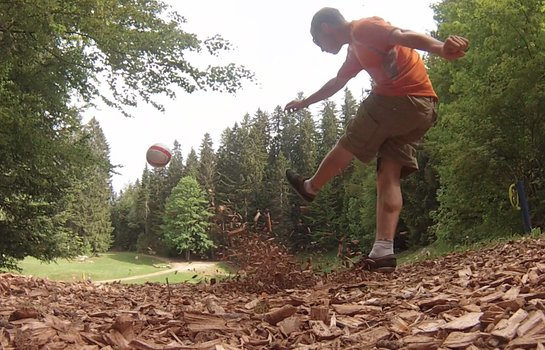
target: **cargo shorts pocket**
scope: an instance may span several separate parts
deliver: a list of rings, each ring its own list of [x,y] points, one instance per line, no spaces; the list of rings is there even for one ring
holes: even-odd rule
[[[364,162],[368,162],[374,157],[375,157],[382,142],[379,131],[380,127],[376,121],[368,115],[364,114],[365,115],[359,115],[350,121],[346,129],[345,139],[342,146],[344,146],[359,159]]]

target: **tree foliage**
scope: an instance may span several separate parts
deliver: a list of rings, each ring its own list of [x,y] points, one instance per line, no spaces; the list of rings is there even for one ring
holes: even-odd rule
[[[161,108],[152,98],[157,94],[165,94],[170,97],[175,97],[174,87],[179,87],[188,92],[204,89],[233,92],[239,89],[243,80],[252,78],[252,74],[243,67],[232,65],[200,67],[185,58],[191,52],[218,55],[223,51],[232,49],[230,43],[217,35],[203,40],[182,29],[186,19],[160,0],[117,1],[109,0],[105,1],[67,2],[34,0],[30,1],[5,1],[0,4],[0,29],[2,33],[2,47],[10,63],[16,63],[18,58],[28,63],[22,66],[14,64],[7,66],[9,71],[22,74],[28,78],[28,82],[34,82],[37,74],[43,89],[49,88],[48,96],[59,92],[61,97],[73,91],[85,101],[89,102],[99,95],[109,104],[121,108],[125,106],[136,106],[138,101],[145,101]],[[100,92],[98,80],[106,82],[112,97]]]
[[[215,201],[214,196],[215,191],[214,184],[214,180],[216,169],[216,155],[214,152],[212,139],[209,133],[205,133],[199,151],[198,180],[201,185],[207,194],[210,205],[214,206]]]
[[[216,56],[231,48],[230,43],[218,36],[203,39],[183,30],[185,19],[170,9],[164,2],[156,0],[119,1],[107,0],[74,1],[9,0],[0,2],[0,169],[0,267],[14,267],[17,260],[29,255],[45,260],[76,254],[74,233],[65,229],[88,226],[71,214],[86,209],[75,205],[85,203],[78,198],[91,189],[96,190],[99,183],[87,184],[81,182],[95,158],[82,135],[81,108],[100,99],[128,115],[128,109],[143,101],[161,109],[154,97],[161,94],[173,98],[177,90],[188,92],[207,90],[233,92],[241,88],[243,82],[254,79],[252,73],[243,67],[232,63],[202,66],[204,56]],[[137,220],[132,223],[143,230],[151,223]],[[105,242],[95,249],[102,250],[109,244]]]
[[[134,184],[130,184],[123,189],[113,201],[112,210],[113,242],[113,247],[120,250],[136,251],[137,247],[136,242],[137,242],[138,234],[136,220],[136,211],[135,205],[139,187],[139,182]]]
[[[307,109],[287,114],[278,105],[272,113],[259,109],[223,131],[218,147],[214,152],[211,135],[205,134],[198,153],[191,148],[184,159],[179,143],[174,141],[174,156],[167,168],[144,168],[141,178],[114,197],[110,223],[108,217],[111,165],[108,160],[108,148],[98,124],[82,125],[79,107],[100,99],[126,113],[140,101],[162,108],[154,99],[159,93],[173,98],[178,90],[188,92],[205,89],[233,92],[253,76],[243,67],[228,63],[220,66],[202,66],[204,54],[214,56],[232,47],[218,35],[204,40],[183,30],[185,19],[160,1],[11,1],[0,2],[0,233],[0,267],[12,266],[28,254],[45,260],[80,253],[83,247],[94,253],[107,249],[112,226],[115,247],[145,251],[202,253],[211,248],[209,210],[214,205],[227,205],[250,221],[258,210],[269,209],[273,222],[273,235],[281,238],[289,247],[334,249],[339,241],[360,241],[364,251],[374,239],[375,211],[375,162],[365,166],[355,162],[326,186],[312,206],[302,202],[287,185],[283,174],[288,167],[310,177],[357,109],[358,102],[347,89],[340,109],[328,101],[316,117]],[[408,232],[409,246],[425,245],[437,239],[460,244],[521,231],[520,212],[510,207],[506,189],[517,180],[525,182],[534,227],[545,225],[545,103],[543,97],[545,89],[545,0],[445,0],[433,5],[439,29],[432,34],[443,40],[451,33],[469,37],[472,46],[465,58],[451,63],[432,55],[425,57],[432,80],[440,98],[439,121],[426,137],[418,155],[421,171],[402,182],[404,204],[399,229]],[[198,225],[186,226],[192,220],[198,220]]]
[[[90,149],[93,161],[85,168],[80,177],[74,180],[66,195],[66,210],[60,215],[65,217],[64,227],[74,236],[74,241],[78,243],[70,249],[82,254],[95,254],[106,252],[110,247],[112,240],[112,229],[111,211],[112,189],[110,185],[110,173],[112,166],[109,160],[109,146],[97,120],[93,117],[83,128],[83,138]]]
[[[315,246],[328,248],[335,245],[340,240],[341,232],[339,231],[341,217],[339,214],[342,209],[342,187],[340,177],[335,177],[319,191],[320,193],[312,207],[308,216],[314,228],[312,240]],[[318,150],[317,154],[319,160],[323,159],[336,143],[340,135],[340,125],[341,121],[338,118],[338,114],[335,103],[328,101],[324,101],[321,113],[320,123],[317,132]]]
[[[181,179],[179,183],[173,190],[167,201],[165,208],[164,217],[163,233],[165,241],[170,247],[174,248],[180,253],[185,252],[188,259],[191,253],[204,254],[213,247],[213,242],[208,236],[208,231],[210,227],[210,221],[209,219],[212,214],[209,209],[207,197],[196,179],[191,176],[186,176]]]
[[[439,201],[440,205],[436,219],[435,231],[441,238],[456,243],[470,242],[521,231],[520,214],[510,207],[507,195],[508,186],[520,179],[526,183],[535,222],[543,223],[543,195],[545,122],[543,92],[545,87],[543,79],[545,63],[545,33],[543,25],[545,18],[544,1],[484,0],[486,1],[445,1],[435,6],[439,29],[437,34],[443,38],[452,33],[465,34],[471,41],[471,48],[465,58],[455,63],[430,60],[431,73],[439,94],[444,100],[440,110],[441,122],[431,135],[433,155],[440,177]]]

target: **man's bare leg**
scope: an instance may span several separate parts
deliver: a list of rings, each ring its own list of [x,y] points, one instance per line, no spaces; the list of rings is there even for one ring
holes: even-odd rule
[[[341,145],[338,142],[327,154],[314,174],[311,178],[305,181],[305,188],[309,193],[316,194],[330,179],[339,174],[349,165],[353,158],[353,154],[347,150]]]
[[[400,182],[400,178],[402,165],[395,161],[390,159],[380,159],[379,167],[377,173],[377,192],[376,215],[376,234],[375,243],[369,257],[375,258],[387,255],[393,254],[393,243],[402,206],[402,196]]]

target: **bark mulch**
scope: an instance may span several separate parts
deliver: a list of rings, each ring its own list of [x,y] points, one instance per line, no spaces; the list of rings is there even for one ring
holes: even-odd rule
[[[326,275],[303,268],[290,257],[286,250],[265,239],[250,239],[246,237],[230,255],[240,268],[239,273],[226,280],[196,284],[150,284],[138,285],[78,283],[67,283],[10,274],[0,274],[0,350],[22,349],[27,350],[94,350],[133,349],[146,350],[297,349],[545,349],[545,239],[524,239],[477,251],[456,254],[399,267],[395,273],[387,275],[363,271],[356,265]]]

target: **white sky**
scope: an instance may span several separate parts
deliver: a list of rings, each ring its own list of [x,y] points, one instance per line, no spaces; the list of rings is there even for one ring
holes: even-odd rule
[[[346,55],[346,47],[337,56],[321,52],[312,42],[309,32],[311,18],[316,11],[325,6],[338,8],[347,20],[379,15],[397,27],[427,33],[436,28],[430,5],[436,0],[290,0],[263,1],[237,0],[232,1],[212,0],[166,0],[175,10],[186,18],[185,31],[197,34],[201,40],[218,33],[235,45],[235,51],[221,55],[221,59],[226,63],[242,64],[255,73],[257,84],[246,83],[244,89],[233,95],[224,93],[200,92],[190,94],[180,91],[175,100],[160,99],[167,110],[163,113],[144,103],[136,110],[130,110],[135,118],[126,118],[119,112],[103,105],[86,112],[84,122],[94,115],[99,122],[110,146],[110,158],[112,163],[122,166],[112,180],[115,192],[120,190],[140,177],[145,166],[145,152],[151,144],[158,142],[171,146],[176,139],[180,143],[184,159],[192,147],[198,153],[204,134],[208,132],[212,137],[215,150],[219,145],[221,132],[241,121],[246,112],[252,115],[259,109],[271,113],[276,106],[284,106],[301,92],[308,96],[336,74]],[[367,73],[363,72],[346,85],[358,100],[361,96],[362,89],[370,87]],[[331,99],[340,105],[343,94],[342,90]],[[311,106],[312,113],[316,116],[320,103]]]

